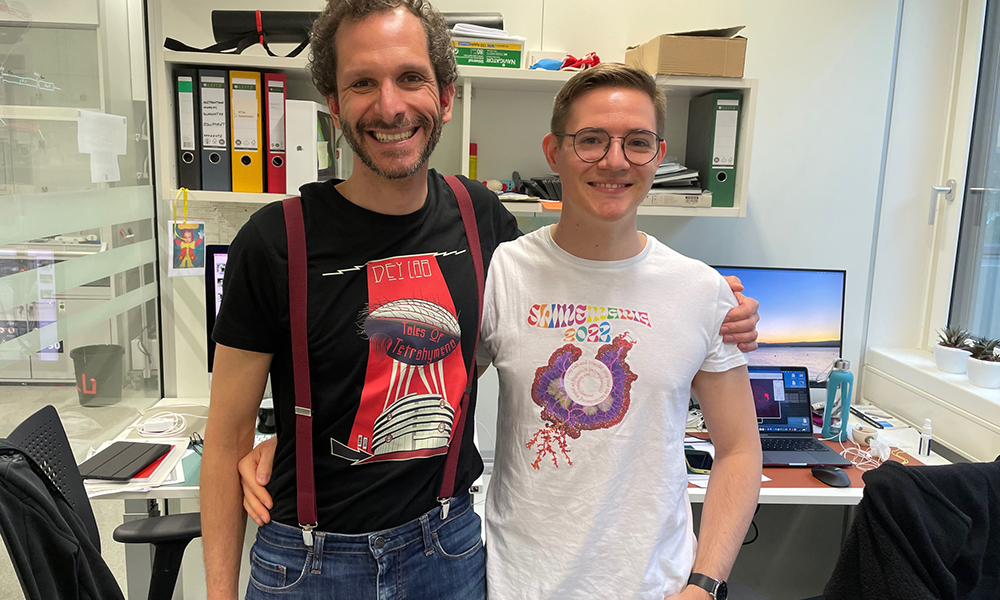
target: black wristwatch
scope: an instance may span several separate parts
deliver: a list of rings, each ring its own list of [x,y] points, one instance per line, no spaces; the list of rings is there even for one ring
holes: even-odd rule
[[[728,587],[726,582],[715,579],[699,573],[692,573],[687,584],[697,586],[709,592],[714,600],[727,600],[728,596]]]

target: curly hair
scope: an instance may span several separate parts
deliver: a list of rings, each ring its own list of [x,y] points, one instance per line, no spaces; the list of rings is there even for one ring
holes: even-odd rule
[[[611,87],[618,88],[635,89],[645,93],[649,96],[654,105],[657,133],[661,138],[664,134],[666,115],[666,98],[662,89],[658,88],[652,76],[644,71],[618,63],[602,63],[596,66],[580,72],[572,77],[559,91],[554,100],[550,129],[553,134],[564,134],[572,104],[580,96],[592,90]]]
[[[429,55],[440,91],[458,79],[457,65],[451,45],[450,32],[444,19],[430,3],[424,0],[328,0],[326,8],[314,22],[310,32],[310,65],[313,81],[318,91],[326,97],[337,95],[336,69],[337,65],[337,55],[335,41],[336,32],[344,21],[359,21],[372,14],[391,10],[402,6],[419,18],[426,34]]]

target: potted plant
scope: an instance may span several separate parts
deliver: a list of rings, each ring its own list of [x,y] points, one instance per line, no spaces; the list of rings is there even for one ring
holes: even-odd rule
[[[966,372],[966,360],[971,351],[969,347],[970,335],[967,331],[958,327],[947,327],[939,331],[939,342],[934,348],[935,363],[938,369],[948,373],[961,374]]]
[[[967,359],[967,367],[969,382],[976,386],[991,389],[1000,389],[1000,339],[990,340],[983,338],[973,338],[973,342],[970,348],[971,354]]]

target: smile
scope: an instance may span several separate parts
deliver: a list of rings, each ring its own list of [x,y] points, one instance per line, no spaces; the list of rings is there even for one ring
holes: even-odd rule
[[[388,143],[404,141],[409,139],[415,135],[417,129],[413,129],[405,132],[389,134],[377,131],[373,131],[372,134],[378,142]]]
[[[631,186],[631,184],[621,183],[595,183],[593,182],[588,184],[597,188],[611,189],[619,189],[626,188]]]

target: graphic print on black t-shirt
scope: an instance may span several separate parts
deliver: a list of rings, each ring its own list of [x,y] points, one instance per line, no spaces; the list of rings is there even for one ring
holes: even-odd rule
[[[368,309],[362,320],[362,334],[369,339],[369,351],[363,391],[351,432],[347,440],[332,440],[332,453],[355,464],[423,458],[446,453],[467,381],[467,375],[460,347],[461,331],[450,291],[440,269],[436,253],[384,259],[367,263]],[[338,272],[323,275],[337,276]]]

